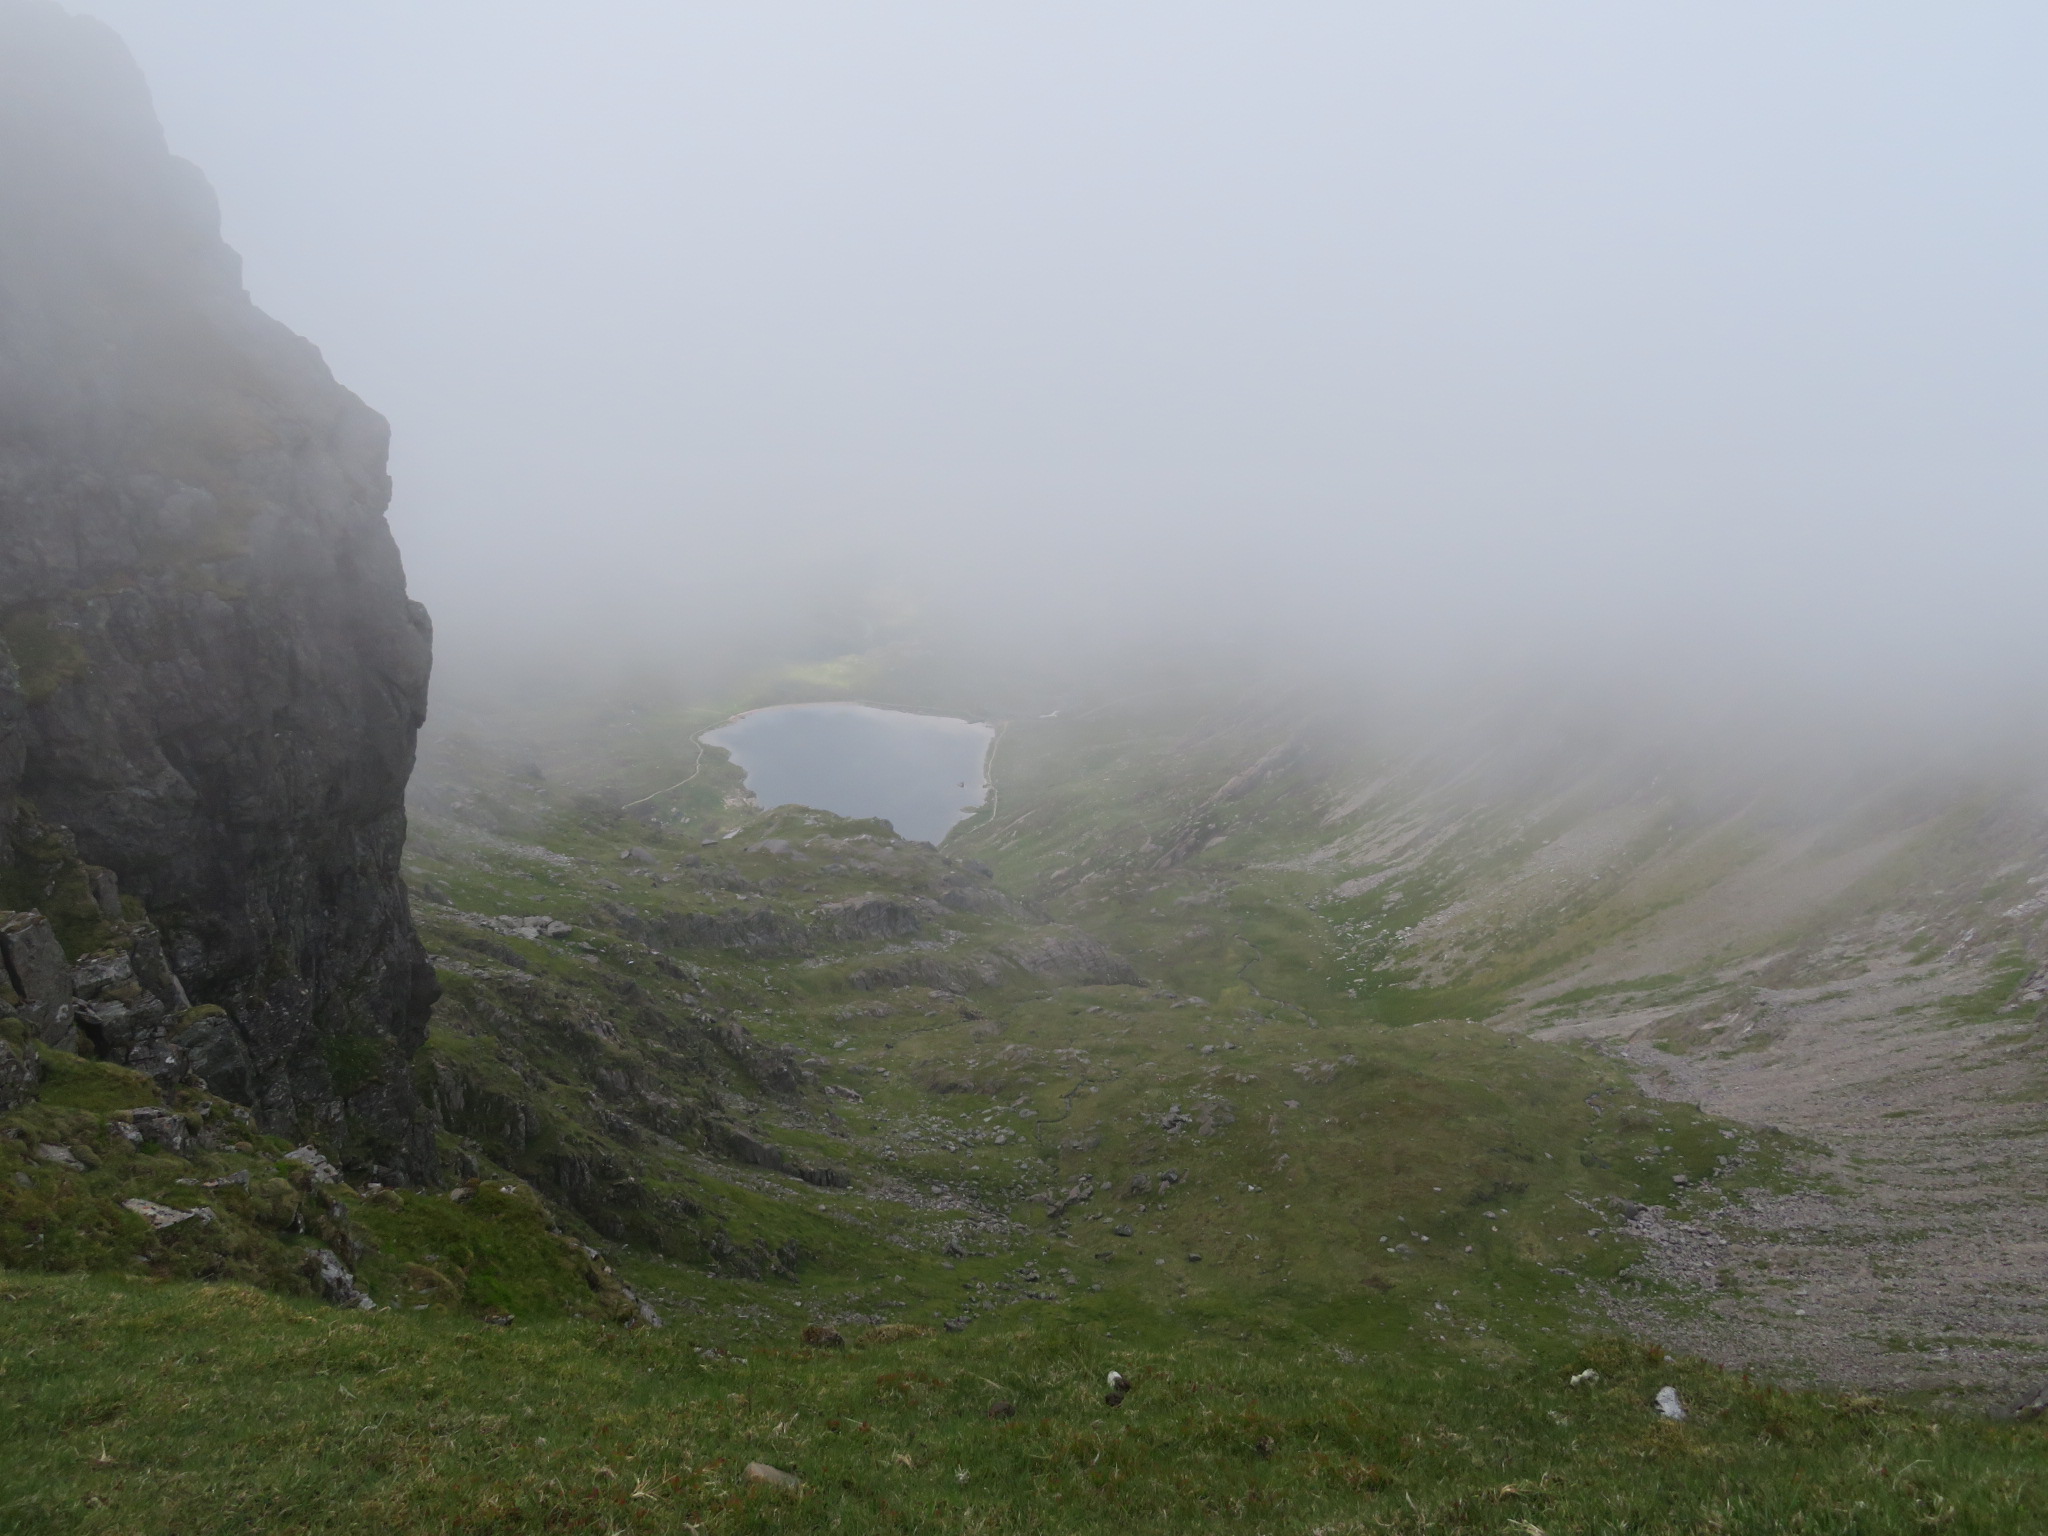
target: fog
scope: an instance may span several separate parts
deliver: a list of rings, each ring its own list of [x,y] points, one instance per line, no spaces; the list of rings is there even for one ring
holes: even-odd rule
[[[172,145],[211,176],[257,301],[321,345],[340,377],[393,420],[396,531],[439,634],[443,685],[787,654],[818,656],[902,637],[993,659],[1056,655],[1092,668],[1133,650],[1249,654],[1434,690],[1473,681],[1875,712],[1921,730],[2038,713],[2048,639],[2043,300],[2048,14],[2021,4],[1228,3],[699,3],[695,0],[76,0],[124,34],[151,79]]]

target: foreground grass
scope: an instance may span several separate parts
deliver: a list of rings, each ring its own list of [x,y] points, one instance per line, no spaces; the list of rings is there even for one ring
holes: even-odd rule
[[[2048,1525],[2041,1428],[1943,1417],[1922,1405],[1784,1393],[1631,1345],[1555,1343],[1550,1357],[1510,1366],[1427,1346],[1361,1358],[1306,1341],[1113,1346],[1080,1325],[1043,1320],[1022,1330],[729,1355],[704,1348],[683,1329],[626,1332],[570,1321],[502,1330],[452,1316],[347,1315],[248,1289],[10,1273],[0,1278],[0,1530],[14,1532],[911,1531],[1183,1532],[1205,1525],[1250,1531],[1707,1532],[2015,1532]],[[760,1459],[804,1479],[794,1493],[748,1483],[743,1468]],[[1692,1417],[1670,1424],[1650,1404],[1664,1384],[1682,1392]],[[1104,1372],[1114,1365],[1136,1382],[1121,1406],[1104,1402]],[[1597,1366],[1598,1383],[1570,1388],[1568,1372]]]

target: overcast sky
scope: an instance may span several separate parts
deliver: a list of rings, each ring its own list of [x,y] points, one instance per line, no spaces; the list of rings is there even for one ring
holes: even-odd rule
[[[211,176],[258,302],[321,345],[339,376],[394,422],[395,527],[448,655],[616,640],[686,647],[697,625],[772,622],[835,589],[1072,635],[1259,630],[1307,649],[1392,657],[1553,657],[1917,697],[2038,686],[2048,639],[2043,302],[2048,13],[2040,4],[1714,3],[936,0],[72,0],[122,32],[149,74],[172,144]]]

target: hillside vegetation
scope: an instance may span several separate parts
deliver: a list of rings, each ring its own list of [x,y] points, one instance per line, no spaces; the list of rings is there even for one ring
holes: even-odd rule
[[[1456,786],[1418,760],[1384,765],[1258,713],[1159,709],[1006,725],[996,756],[997,801],[937,849],[819,811],[754,806],[730,765],[689,745],[696,719],[632,716],[611,735],[616,778],[459,743],[428,766],[407,859],[416,915],[445,989],[413,1078],[441,1129],[441,1188],[367,1188],[238,1125],[235,1105],[195,1091],[166,1106],[139,1074],[46,1052],[42,1097],[0,1119],[0,1243],[11,1271],[0,1316],[11,1421],[38,1426],[0,1503],[0,1528],[151,1529],[1176,1529],[1218,1518],[1255,1530],[2008,1530],[2025,1526],[2041,1432],[1899,1397],[1787,1391],[1612,1339],[1616,1298],[1685,1311],[1689,1295],[1644,1258],[1647,1228],[1790,1193],[1809,1148],[1796,1137],[1649,1096],[1615,1055],[1493,1027],[1710,1001],[1749,969],[1822,964],[1805,950],[1888,876],[1882,856],[1813,850],[1861,872],[1816,885],[1790,919],[1752,909],[1681,954],[1691,918],[1758,868],[1802,858],[1744,807],[1617,810],[1599,784]],[[152,1228],[128,1199],[210,1214]],[[801,1491],[746,1480],[753,1460],[794,1473]],[[1682,1423],[1653,1406],[1664,1385],[1689,1405]],[[1107,1403],[1107,1370],[1134,1384]]]

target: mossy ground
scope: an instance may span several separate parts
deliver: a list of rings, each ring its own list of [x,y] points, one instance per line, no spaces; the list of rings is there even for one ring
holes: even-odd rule
[[[1807,1533],[1863,1536],[1936,1530],[2004,1536],[2048,1522],[2048,1486],[2036,1475],[2048,1438],[2041,1426],[1958,1422],[1908,1401],[1787,1394],[1627,1343],[1556,1339],[1511,1363],[1432,1343],[1359,1355],[1292,1328],[1243,1342],[1198,1339],[1135,1320],[1112,1341],[1086,1317],[819,1351],[783,1344],[733,1354],[685,1329],[626,1332],[567,1322],[496,1328],[450,1317],[346,1315],[237,1286],[148,1285],[83,1277],[13,1275],[0,1290],[0,1385],[10,1425],[0,1531],[46,1533],[510,1531],[677,1532],[1374,1531]],[[760,1460],[803,1479],[797,1492],[749,1484],[743,1469]],[[1662,1386],[1676,1387],[1691,1417],[1666,1422],[1651,1401]],[[1105,1402],[1104,1377],[1114,1367],[1135,1383],[1119,1406]],[[1599,1380],[1574,1389],[1566,1378],[1590,1366]]]

